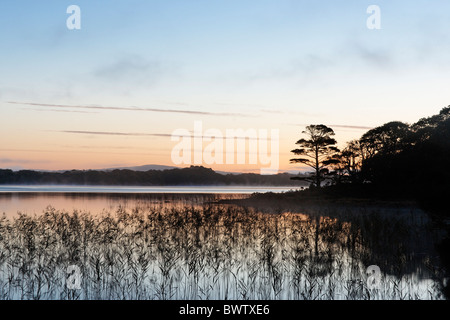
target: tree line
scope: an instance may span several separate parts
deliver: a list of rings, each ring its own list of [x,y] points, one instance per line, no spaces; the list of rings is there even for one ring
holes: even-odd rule
[[[287,173],[280,173],[276,175],[263,175],[247,173],[241,174],[219,174],[211,169],[200,166],[192,166],[188,168],[161,170],[136,171],[125,169],[108,171],[94,170],[74,170],[62,172],[47,172],[28,170],[13,171],[8,169],[0,169],[0,184],[24,184],[45,185],[49,184],[72,185],[106,185],[151,186],[190,185],[245,185],[298,186],[291,178],[295,175]]]
[[[297,141],[298,147],[290,152],[299,157],[290,159],[290,163],[301,163],[313,168],[311,175],[292,178],[308,181],[312,187],[320,188],[328,184],[336,185],[349,184],[370,184],[388,192],[395,192],[428,199],[438,199],[450,195],[450,173],[448,167],[450,163],[450,106],[444,108],[437,114],[430,117],[423,118],[412,124],[396,121],[390,122],[369,130],[358,139],[347,142],[346,146],[341,150],[337,148],[333,129],[323,125],[309,125],[302,133],[307,136]]]

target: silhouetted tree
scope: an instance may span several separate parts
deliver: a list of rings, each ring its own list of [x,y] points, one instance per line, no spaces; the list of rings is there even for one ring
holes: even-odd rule
[[[437,127],[449,119],[450,119],[450,106],[449,106],[442,109],[439,114],[429,117],[420,119],[419,121],[410,126],[411,132],[408,140],[411,144],[415,144],[419,143],[424,142],[431,138]]]
[[[385,154],[393,154],[397,153],[403,149],[407,137],[409,132],[409,125],[405,123],[397,121],[393,121],[380,126],[370,130],[363,135],[360,140],[365,149],[366,153],[365,158],[371,158],[377,153],[381,152]]]
[[[314,169],[314,173],[312,182],[316,187],[320,187],[324,176],[328,171],[327,167],[338,161],[331,157],[340,150],[335,146],[336,140],[331,137],[335,135],[333,129],[321,124],[319,125],[309,125],[302,133],[307,135],[307,139],[302,138],[295,143],[301,147],[290,151],[298,156],[302,156],[303,157],[290,159],[290,163],[302,163]],[[300,177],[296,177],[292,179],[302,180],[306,178]]]
[[[358,140],[353,140],[348,142],[346,147],[340,152],[334,154],[324,161],[324,165],[329,165],[334,170],[328,174],[332,177],[335,183],[350,182],[357,182],[359,178],[359,172],[360,172],[365,153],[364,152],[364,148]]]

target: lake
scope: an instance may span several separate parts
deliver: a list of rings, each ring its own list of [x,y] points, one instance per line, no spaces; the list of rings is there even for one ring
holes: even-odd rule
[[[291,186],[282,187],[284,186],[271,186],[144,186],[138,186],[134,187],[126,186],[64,186],[54,185],[50,186],[8,185],[4,186],[0,185],[0,193],[9,193],[13,192],[28,193],[183,193],[194,194],[198,193],[233,194],[249,194],[257,192],[263,193],[268,192],[284,192],[292,190],[299,189]]]
[[[443,278],[442,267],[434,246],[442,234],[433,228],[426,214],[417,208],[319,205],[285,209],[279,203],[276,212],[250,207],[218,203],[222,199],[241,199],[256,191],[266,190],[282,192],[283,188],[242,188],[204,187],[186,188],[48,187],[31,187],[13,186],[0,189],[0,211],[6,213],[0,221],[0,299],[158,299],[197,300],[204,299],[263,300],[272,299],[292,300],[343,299],[443,299],[442,286],[448,280]]]
[[[242,197],[257,192],[284,192],[295,189],[293,187],[241,186],[209,186],[141,187],[93,186],[27,186],[17,185],[15,186],[0,186],[0,212],[12,217],[19,212],[31,214],[38,214],[43,212],[47,206],[51,205],[58,209],[88,211],[92,213],[100,212],[104,209],[115,211],[120,205],[129,208],[136,206],[157,204],[161,202],[175,201],[179,204],[191,204],[193,199],[197,202],[201,199],[212,201],[218,198],[231,198]]]

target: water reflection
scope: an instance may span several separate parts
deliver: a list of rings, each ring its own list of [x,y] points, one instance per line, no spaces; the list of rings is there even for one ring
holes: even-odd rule
[[[440,299],[442,276],[433,246],[434,240],[439,235],[429,228],[429,221],[419,212],[393,208],[393,213],[379,208],[362,208],[312,207],[273,213],[249,207],[217,204],[218,195],[176,195],[142,196],[129,196],[127,204],[122,197],[107,199],[126,204],[97,214],[65,212],[52,208],[37,216],[18,215],[12,218],[3,217],[0,224],[0,297],[6,299],[286,299]],[[83,275],[80,290],[70,290],[65,284],[66,270],[69,265],[79,265]],[[372,289],[368,284],[366,270],[369,265],[378,265],[382,272],[380,286]],[[99,200],[96,196],[89,195],[87,199]]]
[[[229,193],[222,194],[210,193],[195,193],[191,194],[175,193],[96,193],[88,192],[78,193],[30,192],[14,192],[0,193],[0,214],[5,213],[8,218],[13,218],[18,212],[28,214],[42,214],[48,206],[61,210],[67,210],[71,211],[76,210],[93,214],[97,214],[106,211],[113,212],[120,208],[133,209],[137,207],[143,209],[160,205],[165,203],[177,206],[186,206],[197,205],[209,202],[214,202],[220,199],[237,199],[246,197],[249,195],[239,193],[235,194]]]

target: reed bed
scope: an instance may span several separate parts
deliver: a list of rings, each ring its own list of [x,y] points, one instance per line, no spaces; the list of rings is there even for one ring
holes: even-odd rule
[[[424,221],[385,218],[377,214],[361,214],[354,220],[337,218],[325,210],[314,215],[288,212],[276,214],[267,214],[254,209],[229,205],[204,204],[196,206],[167,206],[137,207],[132,210],[120,208],[114,212],[95,214],[76,211],[68,212],[49,207],[40,215],[19,214],[11,220],[5,216],[0,220],[0,299],[102,300],[176,299],[183,300],[219,299],[253,300],[287,299],[443,299],[439,278],[441,274],[428,248],[423,248],[424,239],[429,241]],[[379,289],[368,289],[366,267],[373,264],[379,265],[384,274]],[[81,272],[79,288],[69,288],[67,279],[74,275],[67,272],[67,267],[76,265]]]

